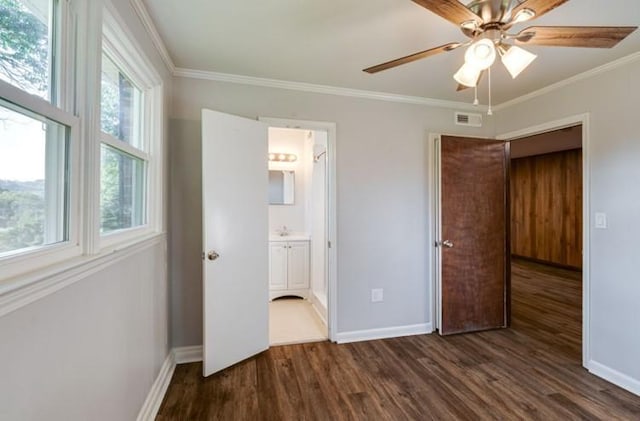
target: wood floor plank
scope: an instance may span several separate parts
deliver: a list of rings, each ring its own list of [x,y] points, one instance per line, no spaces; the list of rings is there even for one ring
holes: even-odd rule
[[[432,334],[340,345],[323,342],[276,347],[208,378],[202,378],[202,363],[184,364],[177,367],[157,417],[159,421],[190,420],[331,420],[545,420],[640,420],[640,398],[588,373],[581,365],[581,305],[582,289],[580,273],[545,266],[515,259],[512,266],[512,328],[446,337]]]

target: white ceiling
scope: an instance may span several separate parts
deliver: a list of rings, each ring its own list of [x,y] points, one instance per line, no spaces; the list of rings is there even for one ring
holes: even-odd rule
[[[409,0],[225,0],[145,0],[145,4],[177,67],[182,68],[391,93],[453,101],[467,102],[472,100],[472,89],[458,94],[452,76],[463,61],[463,49],[445,53],[373,75],[362,72],[363,68],[453,41],[467,40],[457,27]],[[513,99],[607,63],[640,51],[640,29],[612,49],[593,49],[546,47],[525,47],[540,56],[519,78],[513,81],[500,63],[493,66],[493,102],[497,104]],[[532,25],[577,25],[640,26],[640,0],[571,0],[562,6],[531,22],[514,26],[512,33]],[[486,77],[480,89],[481,102],[486,103]]]

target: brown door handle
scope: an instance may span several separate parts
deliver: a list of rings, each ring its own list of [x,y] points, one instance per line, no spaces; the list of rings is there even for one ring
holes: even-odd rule
[[[215,259],[219,258],[219,254],[216,252],[212,250],[213,251],[209,251],[207,255],[207,258],[212,261],[217,260]]]

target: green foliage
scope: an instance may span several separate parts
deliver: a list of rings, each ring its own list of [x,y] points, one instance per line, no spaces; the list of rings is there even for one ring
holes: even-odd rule
[[[132,191],[136,182],[135,177],[136,166],[133,158],[103,145],[101,156],[101,204],[101,232],[107,232],[135,226]],[[101,130],[125,142],[129,141],[131,128],[130,119],[123,118],[127,113],[134,87],[120,72],[107,57],[103,55],[103,65],[101,87]]]
[[[101,211],[101,232],[108,232],[123,228],[123,221],[128,219],[127,213],[130,213],[130,209],[123,208],[120,198],[120,189],[123,187],[120,182],[120,166],[122,158],[117,154],[103,147],[101,162],[101,190],[100,195],[101,201],[100,205]]]
[[[120,123],[119,108],[120,108],[119,91],[118,86],[108,80],[107,76],[103,73],[101,84],[101,128],[103,132],[108,133],[118,138],[118,135]],[[105,60],[105,56],[103,56],[103,60]]]
[[[0,188],[0,253],[11,251],[28,247],[42,245],[44,241],[44,200],[43,195],[32,192],[26,189],[19,191],[12,191]],[[40,181],[43,189],[43,182]]]
[[[23,6],[21,2],[16,0],[0,0],[0,73],[6,77],[13,84],[22,89],[34,94],[45,95],[48,90],[48,54],[49,46],[47,25],[40,20]]]

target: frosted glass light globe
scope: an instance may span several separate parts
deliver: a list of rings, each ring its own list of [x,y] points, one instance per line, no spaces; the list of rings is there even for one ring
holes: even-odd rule
[[[467,50],[465,54],[465,62],[480,70],[484,70],[490,67],[494,63],[496,56],[496,49],[494,43],[489,39],[482,39],[472,44]]]

